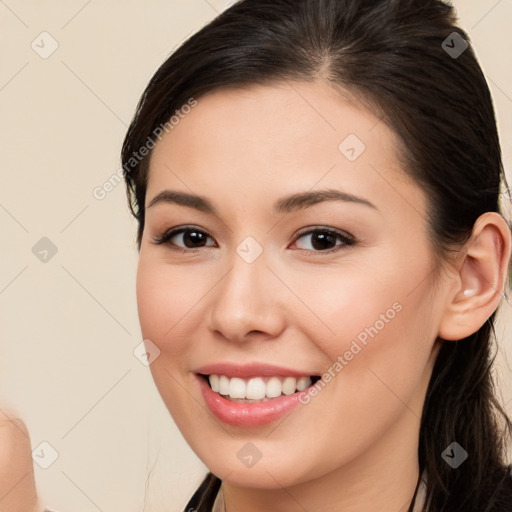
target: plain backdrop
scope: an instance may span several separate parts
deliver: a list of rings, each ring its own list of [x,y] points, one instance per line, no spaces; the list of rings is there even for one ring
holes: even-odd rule
[[[126,129],[146,83],[173,48],[228,6],[227,0],[170,0],[166,1],[76,0],[44,1],[0,0],[0,85],[1,155],[0,210],[2,255],[0,281],[0,400],[18,410],[31,432],[32,447],[45,453],[47,469],[35,464],[36,481],[44,504],[62,512],[133,511],[181,512],[207,470],[188,447],[160,399],[149,371],[132,352],[141,342],[135,298],[136,249],[135,240],[136,225],[128,211],[123,182],[98,201],[92,192],[119,169],[119,152]],[[462,27],[469,32],[495,101],[506,171],[511,174],[512,106],[512,38],[511,34],[512,0],[455,0]],[[512,355],[512,307],[504,300],[497,330],[501,348],[496,365],[504,401],[512,411],[512,372],[507,363]]]

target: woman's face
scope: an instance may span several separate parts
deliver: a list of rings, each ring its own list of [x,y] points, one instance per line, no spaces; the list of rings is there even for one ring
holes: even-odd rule
[[[150,353],[159,354],[150,366],[157,388],[186,441],[212,472],[223,479],[246,487],[274,488],[304,482],[332,472],[378,465],[390,450],[402,450],[414,456],[423,402],[432,368],[442,302],[442,286],[435,287],[432,254],[427,237],[426,196],[399,168],[394,133],[369,111],[343,98],[326,84],[297,82],[274,87],[256,86],[243,90],[219,90],[201,98],[159,142],[152,153],[146,199],[146,215],[137,276],[137,298],[141,329]],[[170,191],[200,196],[214,208],[213,212],[170,200]],[[243,396],[249,387],[251,396],[282,395],[259,403],[238,403],[226,395]],[[340,197],[324,195],[329,200],[286,198],[328,190],[340,192]],[[217,394],[198,373],[223,375]],[[298,393],[295,388],[309,384],[303,377],[325,375],[319,383]],[[189,228],[159,244],[154,242],[173,228]]]

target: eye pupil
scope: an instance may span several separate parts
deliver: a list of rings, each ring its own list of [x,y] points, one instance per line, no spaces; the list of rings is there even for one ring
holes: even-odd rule
[[[195,247],[194,243],[195,244],[199,243],[204,242],[204,233],[194,230],[190,230],[190,229],[185,231],[184,230],[183,237],[184,242],[191,241],[192,247]]]
[[[312,234],[312,239],[311,244],[315,249],[320,250],[324,250],[327,248],[331,248],[333,243],[335,246],[336,235],[328,232],[317,231]],[[321,243],[315,243],[315,240],[319,240]],[[326,248],[326,242],[328,246],[330,246]]]

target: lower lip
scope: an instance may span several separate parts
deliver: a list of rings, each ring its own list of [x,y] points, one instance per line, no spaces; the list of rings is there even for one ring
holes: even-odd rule
[[[277,420],[284,416],[301,403],[298,400],[299,396],[299,392],[290,395],[277,397],[265,402],[255,403],[250,403],[236,402],[225,399],[218,393],[213,391],[203,377],[196,374],[205,402],[214,415],[220,420],[231,425],[241,427],[255,427],[265,425]]]

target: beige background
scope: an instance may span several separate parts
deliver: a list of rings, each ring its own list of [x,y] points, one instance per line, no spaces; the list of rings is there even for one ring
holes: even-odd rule
[[[103,200],[96,200],[92,192],[119,169],[119,153],[125,130],[147,81],[173,48],[229,4],[221,0],[170,0],[166,1],[74,0],[48,1],[0,0],[1,65],[0,70],[1,167],[0,212],[2,253],[0,283],[0,400],[18,410],[30,429],[33,449],[46,440],[60,455],[46,470],[35,465],[37,485],[44,503],[62,512],[132,511],[181,512],[206,470],[182,438],[160,399],[147,368],[132,353],[141,340],[135,300],[135,273],[136,269],[135,224],[128,212],[123,183],[114,188]],[[491,87],[496,106],[507,174],[511,176],[512,154],[512,39],[511,34],[512,0],[460,0],[455,2],[463,27],[468,30]],[[498,362],[504,399],[512,413],[512,372],[505,362],[512,358],[512,307],[506,301],[497,331],[501,347]],[[44,264],[31,249],[43,237],[49,238],[59,251]],[[44,59],[30,46],[34,40],[40,52],[52,49],[50,36],[38,36],[45,30],[59,44],[56,52]],[[50,461],[51,450],[46,446],[44,460]]]

